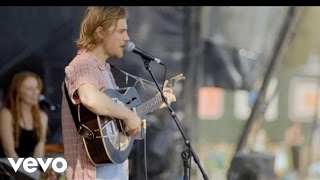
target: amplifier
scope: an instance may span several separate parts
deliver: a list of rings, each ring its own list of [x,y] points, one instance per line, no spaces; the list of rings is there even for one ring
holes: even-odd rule
[[[234,161],[229,170],[228,175],[228,180],[275,180],[276,178],[274,171],[274,156],[272,155],[267,154],[263,153],[237,153],[234,159]]]

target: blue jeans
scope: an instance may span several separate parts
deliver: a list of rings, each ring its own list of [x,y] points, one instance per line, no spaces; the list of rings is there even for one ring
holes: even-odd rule
[[[129,178],[127,168],[128,170],[128,160],[127,160],[120,164],[105,164],[97,166],[96,173],[96,180],[128,180]]]

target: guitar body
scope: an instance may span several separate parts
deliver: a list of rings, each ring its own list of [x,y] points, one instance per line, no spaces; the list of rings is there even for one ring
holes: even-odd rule
[[[145,136],[145,130],[142,130],[138,135],[132,136],[126,136],[124,132],[125,127],[122,120],[111,117],[101,116],[93,113],[81,104],[78,107],[78,119],[86,129],[90,130],[94,136],[93,140],[82,136],[82,139],[88,156],[93,164],[96,165],[107,163],[114,163],[118,164],[124,162],[128,157],[131,151],[134,140],[139,139],[143,139]],[[137,91],[134,87],[128,87],[125,92],[121,92],[111,89],[107,89],[103,92],[111,98],[114,102],[122,105],[136,112],[141,119],[150,112],[152,112],[160,107],[163,102],[160,92],[153,98],[141,104],[141,101]],[[182,73],[168,80],[166,87],[172,88],[177,81],[185,79]],[[142,128],[146,128],[146,124],[144,123]]]
[[[78,117],[80,121],[94,133],[95,138],[91,140],[86,138],[82,137],[83,142],[88,155],[92,163],[96,165],[106,163],[116,163],[116,164],[124,162],[128,157],[131,151],[133,143],[136,137],[132,137],[124,135],[124,126],[121,120],[115,118],[103,116],[98,115],[92,112],[82,105],[80,104],[78,107]],[[129,87],[123,94],[115,90],[111,89],[107,89],[103,92],[107,95],[115,102],[123,105],[131,109],[133,109],[141,104],[139,96],[135,88]],[[142,133],[140,136],[145,137]]]

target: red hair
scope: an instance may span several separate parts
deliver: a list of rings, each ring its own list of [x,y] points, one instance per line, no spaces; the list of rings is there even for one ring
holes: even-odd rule
[[[41,78],[36,74],[32,72],[26,71],[22,71],[24,72],[17,73],[13,78],[11,82],[7,96],[5,102],[5,107],[9,109],[12,115],[13,119],[13,128],[15,147],[19,147],[20,126],[20,122],[22,118],[21,105],[21,95],[20,91],[23,81],[29,77],[35,78],[36,79],[38,83],[38,87],[40,92],[42,91],[43,85]],[[34,105],[33,105],[31,110],[34,123],[34,129],[36,133],[38,140],[40,139],[40,134],[42,134],[41,122],[41,118],[40,115],[41,111],[39,105],[38,104]]]

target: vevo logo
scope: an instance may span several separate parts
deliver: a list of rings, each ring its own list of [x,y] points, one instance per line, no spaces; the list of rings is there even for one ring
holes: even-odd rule
[[[17,162],[14,161],[13,158],[8,158],[9,162],[16,173],[23,161],[23,168],[26,172],[31,173],[35,172],[37,169],[38,165],[40,165],[44,172],[47,170],[50,164],[53,170],[58,173],[61,173],[65,171],[67,167],[67,163],[65,159],[60,157],[56,158],[46,158],[48,159],[44,162],[43,158],[33,158],[31,157],[27,158],[18,158]],[[60,167],[58,167],[58,163],[60,163],[63,165]]]

